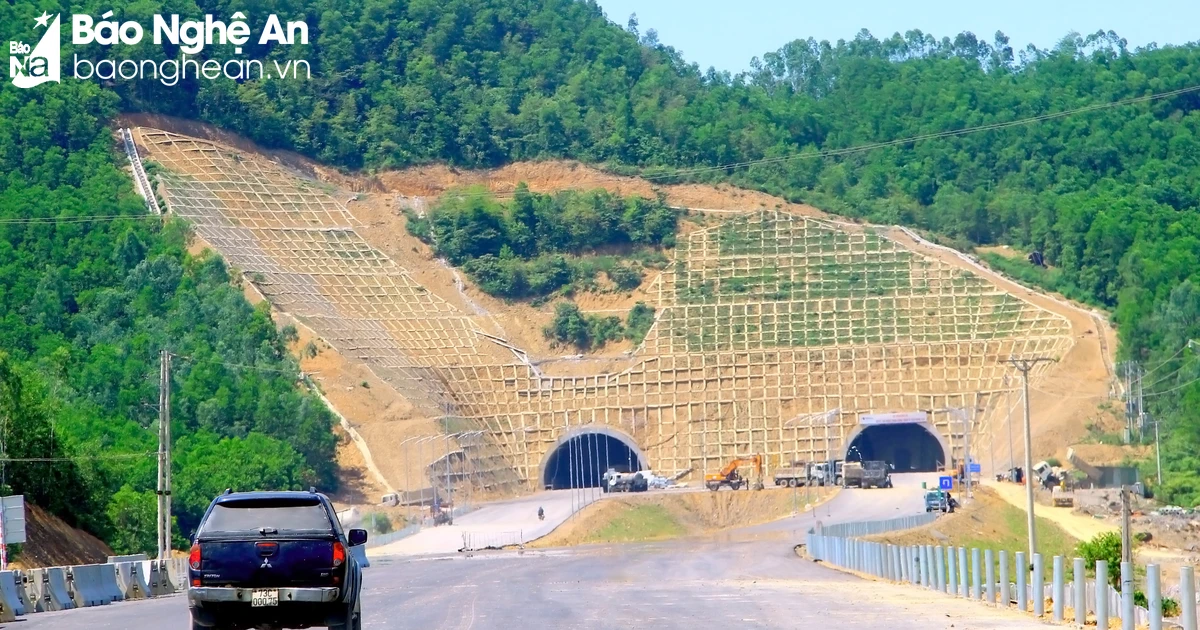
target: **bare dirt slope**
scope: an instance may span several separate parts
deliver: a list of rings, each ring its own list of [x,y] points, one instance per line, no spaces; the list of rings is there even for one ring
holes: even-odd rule
[[[109,555],[113,555],[113,551],[104,542],[92,535],[68,525],[62,520],[37,506],[26,503],[26,533],[28,542],[22,545],[18,559],[10,564],[10,568],[24,569],[55,566],[104,563]]]

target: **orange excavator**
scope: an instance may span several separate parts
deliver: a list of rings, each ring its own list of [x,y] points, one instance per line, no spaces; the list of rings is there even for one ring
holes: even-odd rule
[[[727,485],[733,490],[739,490],[744,483],[749,488],[752,484],[751,480],[743,478],[737,470],[744,465],[753,466],[755,473],[754,489],[763,490],[763,472],[761,455],[756,454],[751,456],[735,458],[731,461],[716,474],[705,475],[705,486],[712,491],[718,491],[723,485]]]

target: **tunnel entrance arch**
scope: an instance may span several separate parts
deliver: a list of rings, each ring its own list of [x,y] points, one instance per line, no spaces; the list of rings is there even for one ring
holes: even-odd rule
[[[948,444],[939,431],[929,421],[897,424],[859,425],[849,434],[842,457],[846,461],[882,460],[892,464],[896,473],[915,472],[933,472],[944,470],[947,465],[949,455]]]
[[[610,467],[622,472],[631,472],[648,468],[646,456],[631,437],[621,431],[603,426],[587,426],[575,428],[565,433],[547,453],[540,467],[539,476],[544,489],[564,489],[600,486],[603,473]]]

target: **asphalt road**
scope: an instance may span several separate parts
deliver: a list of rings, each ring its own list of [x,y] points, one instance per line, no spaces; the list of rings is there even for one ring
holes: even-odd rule
[[[464,546],[463,534],[468,533],[482,540],[491,540],[504,544],[527,542],[548,534],[573,514],[601,496],[598,488],[587,491],[558,490],[542,492],[512,500],[487,505],[455,519],[455,524],[428,528],[396,542],[369,550],[369,558],[386,556],[440,553],[455,553]],[[539,521],[536,514],[539,506],[544,510],[545,520]]]
[[[651,627],[657,629],[846,627],[857,628],[885,627],[891,630],[928,630],[936,628],[1022,629],[1044,627],[1028,617],[910,587],[864,581],[796,557],[793,548],[803,530],[817,519],[827,523],[901,516],[921,511],[918,479],[906,476],[891,490],[848,490],[811,514],[711,537],[652,544],[583,547],[575,549],[440,556],[374,557],[365,577],[364,629],[432,628],[465,629]],[[179,597],[117,604],[99,608],[31,615],[11,627],[32,630],[153,629],[189,627],[185,598]]]

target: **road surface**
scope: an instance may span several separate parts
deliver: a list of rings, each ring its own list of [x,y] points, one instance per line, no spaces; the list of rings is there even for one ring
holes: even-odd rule
[[[811,514],[704,538],[648,544],[599,546],[557,550],[483,553],[472,556],[372,556],[372,567],[366,570],[363,628],[375,630],[407,628],[501,630],[515,627],[581,629],[585,628],[652,627],[657,630],[715,628],[885,627],[889,630],[974,629],[1030,629],[1044,627],[1029,617],[911,587],[867,582],[797,557],[792,549],[801,531],[817,519],[825,523],[904,516],[922,511],[918,478],[905,475],[889,490],[847,490]],[[189,627],[185,598],[179,597],[115,604],[106,607],[31,615],[15,626],[25,630],[144,630]]]
[[[384,556],[455,553],[464,546],[463,534],[468,532],[482,539],[489,539],[509,544],[537,539],[551,532],[578,510],[602,496],[597,488],[586,491],[559,490],[542,492],[512,500],[487,505],[455,519],[455,524],[426,528],[415,534],[390,544],[368,550],[368,557],[372,559]],[[546,520],[538,521],[537,511],[539,506],[544,509]]]

